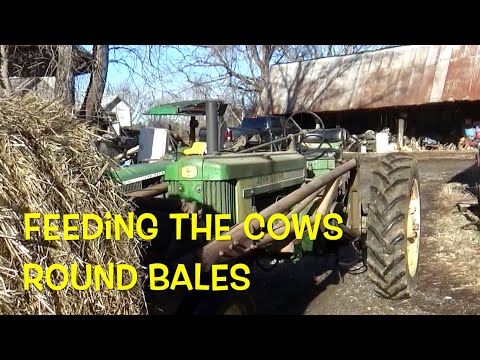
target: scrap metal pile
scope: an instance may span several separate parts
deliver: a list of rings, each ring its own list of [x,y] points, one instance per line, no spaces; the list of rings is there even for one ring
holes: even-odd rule
[[[449,141],[439,141],[439,140],[424,136],[418,138],[405,136],[403,138],[403,146],[399,150],[398,143],[398,136],[392,133],[388,127],[378,133],[388,133],[389,150],[411,151],[428,150],[469,150],[478,146],[479,140],[466,137],[461,138],[457,145]],[[353,136],[357,141],[358,146],[364,146],[366,151],[371,152],[375,152],[376,146],[376,132],[372,130],[367,130],[365,133]],[[479,138],[480,140],[480,131],[479,133]]]
[[[134,239],[108,240],[102,236],[96,240],[82,241],[48,241],[38,232],[32,234],[32,240],[25,240],[24,213],[57,214],[95,214],[101,216],[108,212],[125,216],[132,206],[121,196],[108,174],[109,164],[104,156],[97,151],[94,145],[94,129],[74,118],[67,109],[56,103],[43,101],[33,97],[0,101],[0,314],[139,314],[144,312],[140,258],[140,242]],[[85,280],[84,265],[100,265],[106,270],[108,263],[134,265],[139,275],[136,287],[123,291],[102,289],[95,291],[94,287],[81,291],[73,289],[70,283],[64,290],[54,291],[46,287],[41,291],[32,286],[29,292],[23,289],[24,263],[40,264],[44,269],[54,263],[64,265],[68,270],[74,262],[79,265],[78,283],[83,284]],[[62,234],[63,224],[59,223],[59,233]],[[42,222],[36,224],[43,228]]]
[[[459,149],[463,149],[467,150],[474,149],[479,149],[480,147],[480,127],[476,126],[478,127],[473,128],[469,128],[465,129],[465,136],[460,139],[459,144]]]

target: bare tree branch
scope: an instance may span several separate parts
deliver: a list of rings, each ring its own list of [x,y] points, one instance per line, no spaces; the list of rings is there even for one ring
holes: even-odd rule
[[[92,120],[99,111],[101,107],[101,101],[105,90],[108,71],[109,47],[108,45],[94,45],[93,52],[94,61],[93,68],[84,102],[82,106],[82,110],[85,111],[85,115],[88,120]]]
[[[1,70],[1,82],[2,86],[5,90],[5,92],[7,96],[11,96],[13,93],[12,86],[10,81],[8,68],[9,64],[8,53],[8,46],[6,45],[0,45],[0,53],[2,61],[0,66]]]
[[[73,45],[58,45],[58,63],[56,68],[55,95],[57,97],[66,104],[73,107],[75,98],[74,91],[75,91],[74,84],[73,50]]]

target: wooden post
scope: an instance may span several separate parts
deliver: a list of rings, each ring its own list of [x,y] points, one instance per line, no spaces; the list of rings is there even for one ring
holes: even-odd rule
[[[403,140],[404,135],[405,123],[404,119],[400,118],[398,120],[398,134],[397,141],[399,150],[401,150],[404,144]]]

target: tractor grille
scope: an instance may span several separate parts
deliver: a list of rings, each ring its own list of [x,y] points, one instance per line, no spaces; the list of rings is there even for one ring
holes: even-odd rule
[[[123,192],[127,193],[131,192],[138,191],[142,190],[142,182],[140,181],[138,182],[125,185],[121,185],[121,188]]]
[[[236,213],[235,200],[235,186],[229,182],[223,181],[204,181],[204,201],[205,205],[212,206],[217,213],[224,214],[231,214],[232,224],[235,224],[236,220],[235,211]]]
[[[168,194],[179,195],[180,191],[179,190],[179,182],[177,181],[168,181]]]
[[[211,207],[218,213],[223,214],[231,214],[232,224],[235,224],[236,220],[235,211],[236,213],[235,194],[235,185],[229,182],[223,181],[203,181],[203,205]],[[180,183],[177,181],[168,181],[168,190],[169,194],[176,194],[180,195],[179,187]]]

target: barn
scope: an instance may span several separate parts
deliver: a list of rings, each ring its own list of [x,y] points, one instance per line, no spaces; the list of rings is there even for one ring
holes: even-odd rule
[[[343,126],[354,134],[370,130],[379,131],[387,127],[396,133],[400,118],[406,137],[429,137],[444,143],[457,143],[464,134],[464,129],[480,125],[480,45],[412,45],[394,47],[352,55],[332,57],[276,65],[271,68],[269,81],[261,95],[261,102],[264,106],[259,112],[280,115],[289,115],[301,110],[309,110],[319,114],[327,127]]]

